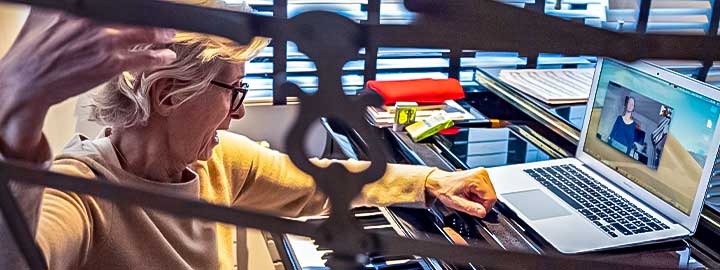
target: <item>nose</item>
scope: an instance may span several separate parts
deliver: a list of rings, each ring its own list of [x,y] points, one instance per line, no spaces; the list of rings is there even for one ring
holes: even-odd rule
[[[242,118],[245,114],[245,109],[243,104],[239,109],[235,111],[230,113],[223,121],[218,128],[218,129],[222,130],[226,130],[229,128],[231,120],[237,120]]]
[[[230,113],[230,117],[233,119],[238,120],[244,117],[245,115],[245,109],[244,105],[241,105],[239,109]]]

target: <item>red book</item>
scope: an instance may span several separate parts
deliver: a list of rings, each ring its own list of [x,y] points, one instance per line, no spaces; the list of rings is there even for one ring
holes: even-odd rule
[[[384,98],[385,105],[390,105],[399,101],[414,102],[425,104],[441,104],[446,100],[454,100],[461,99],[465,97],[463,89],[458,80],[452,78],[448,79],[422,79],[394,81],[368,81],[367,87],[373,90],[379,94]]]

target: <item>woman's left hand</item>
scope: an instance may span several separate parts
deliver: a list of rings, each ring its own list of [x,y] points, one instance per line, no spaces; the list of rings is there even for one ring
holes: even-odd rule
[[[482,218],[491,210],[497,199],[495,191],[488,174],[486,170],[481,168],[466,171],[450,172],[439,170],[434,171],[428,178],[426,184],[426,190],[447,206],[454,209]]]

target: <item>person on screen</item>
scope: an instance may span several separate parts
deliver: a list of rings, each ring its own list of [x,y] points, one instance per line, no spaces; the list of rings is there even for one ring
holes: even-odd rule
[[[671,118],[671,109],[663,105],[662,104],[659,114],[662,117],[657,127],[653,130],[652,135],[652,140],[654,152],[653,161],[652,165],[655,165],[652,167],[657,167],[659,164],[659,160],[662,148],[667,138],[667,135],[669,131],[669,126]]]
[[[637,125],[632,117],[635,107],[635,99],[629,96],[625,96],[624,103],[624,110],[623,114],[617,117],[608,139],[608,144],[615,146],[619,144],[625,147],[624,151],[626,154],[630,154],[633,144],[635,136],[635,132]]]

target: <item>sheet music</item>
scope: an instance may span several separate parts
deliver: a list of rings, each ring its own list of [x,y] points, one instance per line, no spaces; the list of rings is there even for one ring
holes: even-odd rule
[[[579,103],[587,101],[589,95],[594,73],[594,69],[536,69],[514,70],[502,70],[500,73],[500,79],[504,82],[527,94],[544,102],[551,104]]]

